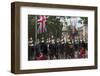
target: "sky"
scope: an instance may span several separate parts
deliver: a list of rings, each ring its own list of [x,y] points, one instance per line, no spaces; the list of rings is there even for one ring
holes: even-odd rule
[[[79,20],[81,20],[80,17],[73,17],[70,19],[66,19],[68,23],[68,25],[71,25],[71,22],[74,27],[76,24],[76,28],[83,26],[80,22],[79,24]]]

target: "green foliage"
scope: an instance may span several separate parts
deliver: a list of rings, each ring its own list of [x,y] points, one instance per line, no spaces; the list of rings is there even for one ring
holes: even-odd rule
[[[48,33],[52,34],[55,38],[57,38],[61,37],[62,31],[62,26],[63,26],[61,22],[60,21],[60,17],[54,16],[49,16],[47,22],[47,27]]]
[[[34,41],[35,40],[34,36],[35,38],[35,23],[36,19],[35,21],[35,16],[31,15],[28,15],[28,37],[32,37]]]
[[[82,23],[82,20],[84,24],[88,24],[88,17],[79,17],[82,19],[78,22]]]

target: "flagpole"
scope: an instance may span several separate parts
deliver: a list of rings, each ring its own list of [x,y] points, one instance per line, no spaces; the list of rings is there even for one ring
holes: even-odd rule
[[[37,43],[37,16],[35,16],[35,46]]]

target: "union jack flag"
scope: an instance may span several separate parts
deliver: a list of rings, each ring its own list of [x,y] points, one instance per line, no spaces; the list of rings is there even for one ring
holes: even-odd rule
[[[47,32],[46,25],[47,17],[42,15],[43,16],[39,16],[38,23],[39,21],[38,33],[40,33]]]

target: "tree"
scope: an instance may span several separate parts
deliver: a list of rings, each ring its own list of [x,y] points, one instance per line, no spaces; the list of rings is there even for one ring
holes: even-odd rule
[[[83,24],[81,23],[84,22],[82,23],[86,25],[88,24],[88,17],[80,17],[81,20],[79,20],[79,23]]]
[[[49,16],[47,22],[47,27],[48,33],[52,34],[53,35],[55,39],[60,38],[62,33],[62,26],[63,26],[61,22],[60,21],[60,16]]]
[[[33,38],[33,41],[35,41],[35,23],[36,19],[35,21],[35,15],[28,15],[28,38],[31,37]]]

